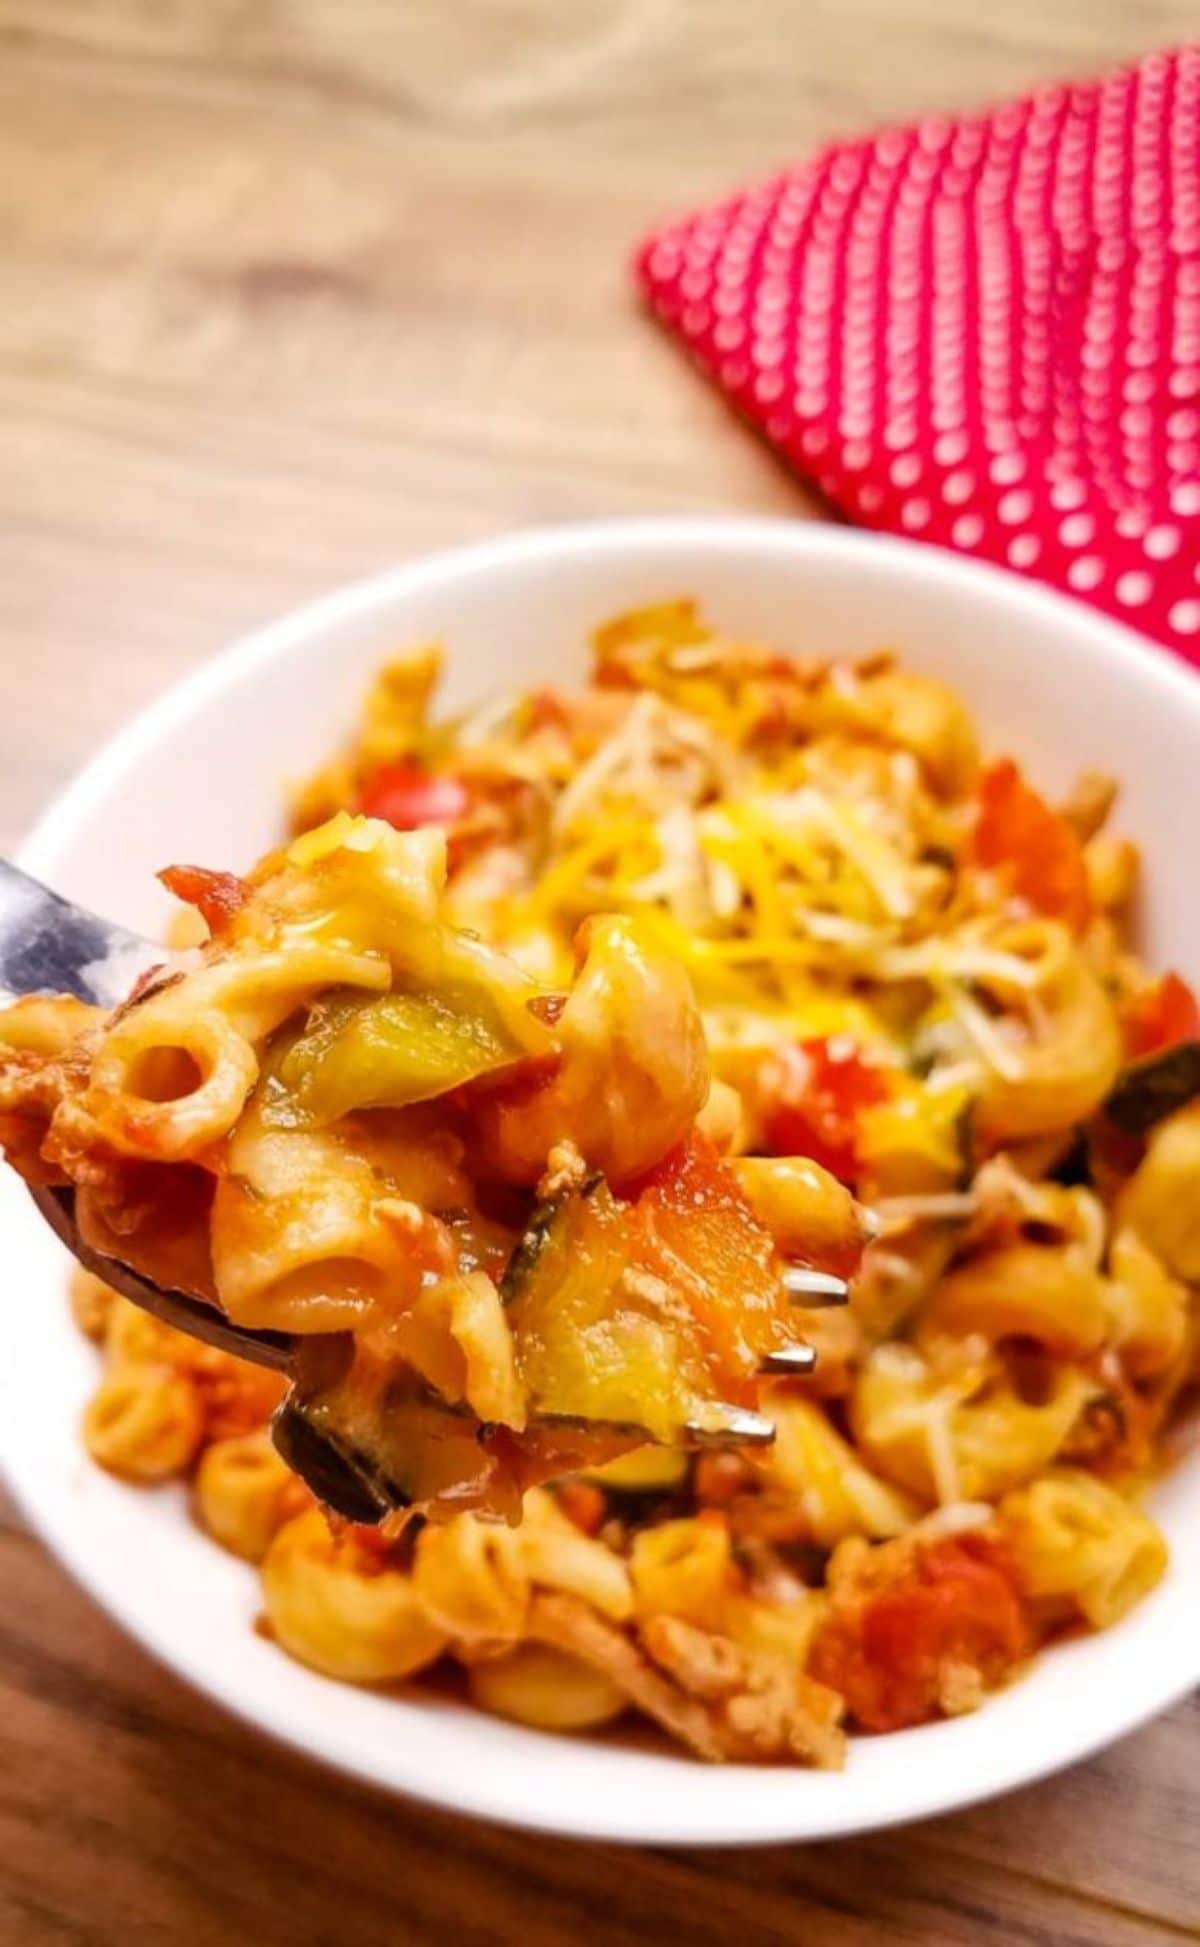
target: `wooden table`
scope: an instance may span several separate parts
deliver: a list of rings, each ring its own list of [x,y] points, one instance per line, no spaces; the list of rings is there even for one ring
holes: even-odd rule
[[[536,521],[688,506],[818,512],[637,314],[626,279],[627,252],[645,225],[835,134],[1089,70],[1187,32],[1195,0],[1015,0],[987,9],[952,0],[276,0],[0,0],[0,839],[11,841],[75,765],[125,716],[237,631],[334,583],[433,547]],[[634,1853],[509,1835],[386,1801],[268,1746],[154,1666],[70,1585],[10,1506],[0,1514],[0,1933],[3,1942],[524,1943],[642,1939],[861,1942],[881,1931],[924,1942],[1142,1943],[1200,1932],[1200,1715],[1195,1700],[1088,1766],[994,1805],[868,1841],[748,1853]]]

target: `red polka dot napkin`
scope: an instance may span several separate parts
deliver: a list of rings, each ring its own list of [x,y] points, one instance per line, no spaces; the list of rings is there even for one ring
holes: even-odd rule
[[[1200,665],[1200,44],[1149,58],[1095,83],[1048,88],[986,114],[940,119],[845,144],[652,235],[638,252],[637,272],[654,310],[737,407],[852,520],[960,549],[1038,576],[1143,629]]]

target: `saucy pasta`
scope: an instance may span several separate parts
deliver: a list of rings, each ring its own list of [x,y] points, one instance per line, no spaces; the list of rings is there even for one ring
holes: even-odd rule
[[[81,1275],[75,1311],[107,1358],[84,1434],[97,1461],[132,1481],[187,1476],[201,1525],[261,1571],[267,1626],[284,1650],[334,1677],[383,1684],[450,1662],[476,1706],[546,1730],[581,1731],[639,1714],[706,1759],[840,1764],[847,1731],[886,1732],[969,1710],[1062,1634],[1116,1624],[1164,1575],[1167,1549],[1140,1503],[1200,1364],[1200,1011],[1182,975],[1147,971],[1128,939],[1138,854],[1108,828],[1114,785],[1090,774],[1052,805],[1008,756],[988,756],[960,699],[886,656],[809,663],[715,632],[682,600],[617,618],[596,632],[590,683],[509,696],[450,722],[431,715],[440,653],[422,648],[379,671],[357,737],[293,795],[291,843],[246,880],[177,871],[167,883],[202,913],[212,937],[199,967],[101,1023],[12,1016],[0,1114],[17,1165],[72,1177],[93,1234],[251,1323],[352,1340],[354,1363],[336,1382],[363,1414],[400,1366],[475,1425],[473,1473],[440,1437],[410,1458],[419,1503],[446,1517],[382,1531],[328,1523],[266,1439],[275,1383],[170,1333]],[[785,1328],[778,1272],[791,1259],[852,1276],[847,1309],[800,1314],[818,1360],[808,1376],[756,1377]],[[763,1450],[697,1451],[679,1432],[714,1397],[759,1401],[776,1438]],[[519,1524],[487,1518],[523,1494]],[[534,1429],[531,1401],[558,1417]]]
[[[17,1166],[72,1185],[84,1244],[220,1308],[237,1325],[292,1335],[299,1343],[296,1388],[276,1426],[283,1451],[318,1438],[375,1475],[391,1508],[447,1514],[470,1507],[518,1519],[523,1488],[582,1462],[596,1463],[651,1439],[687,1447],[742,1426],[765,1362],[787,1345],[791,1326],[785,1255],[812,1263],[814,1250],[858,1256],[860,1219],[847,1188],[805,1159],[790,1160],[803,1206],[778,1238],[703,1127],[711,1080],[703,1029],[686,972],[628,916],[595,917],[576,930],[573,969],[561,990],[548,989],[476,934],[443,918],[446,836],[342,812],[264,861],[248,879],[175,867],[164,880],[206,918],[212,936],[189,967],[150,975],[118,1010],[80,1024],[76,1004],[64,1004],[62,1046],[44,1046],[55,1003],[37,1000],[0,1017],[0,1102]],[[92,1446],[122,1449],[142,1422],[160,1427],[164,1452],[187,1444],[175,1382],[132,1390],[122,1372],[93,1413]]]

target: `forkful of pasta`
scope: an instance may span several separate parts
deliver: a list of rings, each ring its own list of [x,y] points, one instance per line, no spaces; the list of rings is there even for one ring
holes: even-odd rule
[[[68,1249],[114,1288],[189,1334],[284,1373],[291,1384],[272,1429],[280,1452],[332,1510],[361,1523],[479,1510],[517,1520],[525,1488],[650,1443],[687,1448],[769,1444],[774,1427],[758,1409],[762,1380],[811,1372],[816,1354],[796,1333],[797,1310],[844,1301],[865,1240],[861,1211],[840,1182],[807,1159],[729,1158],[727,1120],[686,973],[645,926],[620,917],[594,917],[580,929],[570,987],[550,992],[512,960],[443,917],[446,835],[342,814],[264,859],[248,877],[176,866],[162,880],[205,921],[206,944],[175,957],[80,912],[10,866],[0,869],[0,986],[18,997],[0,1015],[0,1142]]]

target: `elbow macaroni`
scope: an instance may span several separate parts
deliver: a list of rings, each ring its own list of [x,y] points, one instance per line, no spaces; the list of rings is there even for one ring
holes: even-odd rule
[[[1200,1106],[1188,1108],[1161,1124],[1151,1137],[1144,1159],[1121,1192],[1117,1207],[1118,1219],[1138,1234],[1174,1276],[1189,1282],[1200,1282],[1200,1200],[1196,1188],[1200,1175]]]
[[[390,1683],[406,1678],[435,1661],[446,1647],[447,1637],[419,1602],[411,1577],[404,1570],[364,1558],[353,1536],[334,1537],[322,1512],[314,1508],[284,1525],[270,1543],[261,1569],[267,1620],[274,1636],[290,1654],[326,1675],[361,1684]]]
[[[193,1490],[196,1517],[208,1534],[228,1551],[256,1564],[264,1558],[277,1531],[303,1508],[309,1494],[276,1452],[264,1427],[247,1433],[213,1441],[204,1448],[195,1476]]]
[[[503,1656],[472,1664],[467,1677],[472,1698],[482,1709],[541,1730],[566,1732],[593,1729],[613,1721],[628,1709],[629,1699],[609,1676],[574,1657],[540,1643],[525,1643]]]
[[[1168,1557],[1164,1541],[1152,1522],[1123,1496],[1092,1474],[1065,1468],[1055,1470],[1000,1504],[1000,1521],[1025,1589],[1035,1600],[1066,1604],[1076,1609],[1093,1628],[1103,1629],[1118,1621],[1162,1579]]]
[[[198,1395],[186,1376],[168,1367],[143,1363],[123,1363],[114,1367],[99,1384],[84,1415],[84,1440],[90,1454],[104,1469],[132,1482],[156,1483],[185,1473],[196,1455],[203,1439],[203,1414]]]
[[[1044,1399],[1025,1400],[998,1361],[981,1351],[982,1341],[968,1342],[942,1371],[909,1347],[882,1347],[866,1361],[851,1401],[851,1420],[857,1441],[882,1474],[928,1506],[993,1500],[1047,1467],[1063,1447],[1097,1386],[1084,1372],[1067,1365],[1054,1366]]]
[[[822,1548],[832,1548],[840,1541],[854,1534],[880,1540],[904,1533],[919,1515],[920,1503],[871,1469],[834,1428],[821,1406],[812,1400],[782,1393],[771,1403],[776,1426],[776,1441],[761,1467],[768,1483],[802,1513],[810,1539]]]

